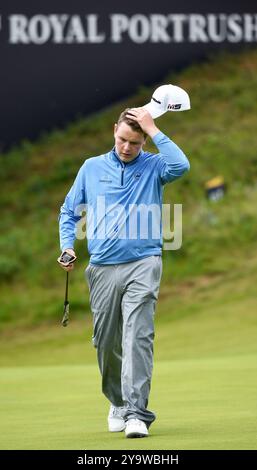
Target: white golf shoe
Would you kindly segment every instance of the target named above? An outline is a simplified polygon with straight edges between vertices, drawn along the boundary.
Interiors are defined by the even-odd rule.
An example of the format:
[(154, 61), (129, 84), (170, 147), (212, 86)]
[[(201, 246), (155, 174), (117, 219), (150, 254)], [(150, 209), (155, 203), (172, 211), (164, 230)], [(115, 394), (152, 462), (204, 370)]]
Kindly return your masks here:
[(147, 437), (148, 435), (148, 430), (144, 422), (136, 418), (132, 418), (134, 419), (129, 419), (126, 423), (125, 434), (127, 438), (136, 438)]
[(120, 432), (124, 430), (125, 429), (125, 425), (124, 416), (126, 411), (126, 407), (116, 407), (113, 405), (111, 405), (108, 417), (108, 427), (110, 432)]

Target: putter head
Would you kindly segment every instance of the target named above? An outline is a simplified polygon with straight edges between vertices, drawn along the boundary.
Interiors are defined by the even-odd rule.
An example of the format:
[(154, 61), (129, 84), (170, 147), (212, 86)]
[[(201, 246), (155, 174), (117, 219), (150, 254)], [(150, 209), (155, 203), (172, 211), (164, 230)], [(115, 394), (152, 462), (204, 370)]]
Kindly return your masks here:
[(66, 301), (64, 304), (64, 309), (62, 322), (62, 326), (65, 327), (68, 325), (69, 319), (69, 302)]

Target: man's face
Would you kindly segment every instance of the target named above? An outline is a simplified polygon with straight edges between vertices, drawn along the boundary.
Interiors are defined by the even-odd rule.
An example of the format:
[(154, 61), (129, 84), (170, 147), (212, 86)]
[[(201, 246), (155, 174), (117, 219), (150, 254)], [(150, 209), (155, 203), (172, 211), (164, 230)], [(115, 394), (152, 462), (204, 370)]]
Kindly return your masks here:
[(119, 127), (116, 123), (114, 129), (115, 148), (118, 155), (121, 160), (125, 163), (130, 162), (137, 157), (142, 148), (143, 144), (145, 143), (145, 139), (143, 134), (139, 132), (133, 130), (129, 125), (124, 122), (119, 124)]

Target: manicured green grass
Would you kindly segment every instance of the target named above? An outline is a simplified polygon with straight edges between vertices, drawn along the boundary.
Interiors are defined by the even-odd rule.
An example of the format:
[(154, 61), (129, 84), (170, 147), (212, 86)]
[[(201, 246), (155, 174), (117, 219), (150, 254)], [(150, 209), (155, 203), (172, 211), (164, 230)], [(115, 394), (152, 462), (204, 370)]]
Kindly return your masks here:
[(152, 427), (149, 439), (126, 440), (123, 434), (109, 434), (105, 423), (109, 404), (101, 392), (100, 376), (96, 360), (96, 352), (91, 343), (92, 325), (90, 313), (82, 320), (73, 319), (71, 306), (71, 324), (66, 328), (62, 328), (59, 323), (26, 329), (9, 330), (2, 334), (0, 348), (0, 448), (17, 449), (225, 449), (256, 449), (257, 417), (256, 389), (257, 385), (257, 322), (256, 318), (257, 302), (255, 287), (257, 280), (257, 269), (254, 256), (251, 261), (245, 262), (241, 273), (235, 272), (217, 278), (207, 277), (195, 280), (191, 285), (163, 285), (156, 314), (156, 328), (154, 373), (149, 408), (156, 412), (158, 418)]
[(100, 382), (97, 367), (92, 365), (54, 366), (7, 368), (1, 368), (1, 400), (0, 449), (7, 449), (187, 449), (256, 449), (256, 427), (257, 417), (256, 394), (257, 378), (256, 356), (252, 355), (240, 356), (157, 362), (155, 365), (150, 407), (157, 415), (157, 421), (152, 425), (149, 438), (128, 440), (123, 433), (112, 434), (107, 431), (106, 419), (109, 405), (100, 392)]

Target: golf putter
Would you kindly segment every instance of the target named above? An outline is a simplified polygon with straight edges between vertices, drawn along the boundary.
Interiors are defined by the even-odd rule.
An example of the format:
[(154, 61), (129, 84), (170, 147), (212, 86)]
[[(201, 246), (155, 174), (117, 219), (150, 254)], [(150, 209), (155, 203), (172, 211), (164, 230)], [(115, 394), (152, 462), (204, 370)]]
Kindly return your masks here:
[[(69, 306), (68, 293), (69, 277), (69, 273), (67, 270), (66, 277), (66, 284), (65, 291), (64, 308), (63, 313), (62, 326), (66, 327), (68, 325), (69, 319)], [(62, 255), (56, 260), (63, 266), (68, 266), (76, 260), (76, 256), (71, 255), (67, 252), (63, 252)]]
[(65, 327), (68, 325), (69, 319), (69, 309), (68, 292), (69, 274), (69, 273), (67, 270), (66, 277), (66, 282), (65, 293), (64, 308), (63, 313), (62, 326)]

